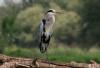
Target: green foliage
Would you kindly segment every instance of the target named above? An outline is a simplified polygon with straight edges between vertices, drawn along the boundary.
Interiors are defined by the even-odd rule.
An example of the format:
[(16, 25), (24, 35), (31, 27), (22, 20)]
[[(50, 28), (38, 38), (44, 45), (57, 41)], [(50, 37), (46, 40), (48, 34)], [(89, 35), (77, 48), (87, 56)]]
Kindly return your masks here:
[[(84, 62), (88, 62), (92, 59), (93, 59), (100, 63), (100, 57), (99, 53), (100, 53), (99, 49), (95, 48), (90, 49), (88, 48), (94, 46), (98, 46), (100, 45), (99, 40), (100, 42), (100, 30), (99, 32), (100, 26), (99, 28), (100, 22), (99, 16), (100, 18), (100, 11), (99, 0), (59, 0), (37, 0), (33, 2), (33, 0), (30, 0), (30, 2), (26, 4), (24, 4), (24, 9), (21, 9), (21, 5), (18, 9), (18, 7), (13, 7), (13, 6), (9, 8), (0, 8), (0, 47), (0, 51), (2, 50), (4, 54), (15, 56), (30, 57), (36, 56), (40, 57), (44, 57), (46, 56), (41, 56), (39, 50), (34, 49), (28, 47), (36, 47), (38, 43), (37, 42), (38, 37), (39, 25), (41, 21), (41, 19), (46, 11), (51, 8), (56, 10), (57, 11), (61, 11), (65, 14), (57, 14), (56, 17), (56, 21), (54, 25), (54, 31), (53, 36), (50, 43), (50, 50), (48, 51), (49, 59), (51, 60), (68, 62), (74, 60), (72, 61)], [(64, 46), (69, 46), (69, 44), (73, 47), (78, 46), (85, 47), (84, 51), (78, 48), (67, 48)], [(15, 46), (17, 47), (13, 47), (13, 44), (17, 45)], [(85, 51), (85, 49), (88, 49), (88, 50)], [(23, 46), (23, 48), (20, 47)], [(24, 48), (27, 47), (29, 48)], [(10, 44), (9, 42), (10, 40)], [(94, 45), (95, 44), (97, 45)], [(62, 47), (59, 47), (60, 46)], [(60, 54), (62, 55), (59, 55)]]
[(17, 16), (16, 20), (14, 24), (14, 27), (18, 28), (17, 27), (19, 26), (18, 30), (19, 28), (19, 30), (29, 27), (33, 27), (31, 28), (33, 31), (37, 29), (35, 29), (39, 24), (41, 15), (43, 11), (42, 7), (38, 5), (34, 5), (34, 6), (29, 8), (25, 10), (20, 12)]
[[(33, 42), (35, 42), (38, 35), (37, 32), (39, 31), (39, 27), (38, 29), (43, 13), (43, 9), (40, 5), (36, 4), (35, 5), (31, 7), (26, 9), (23, 11), (22, 11), (18, 14), (16, 19), (14, 25), (13, 25), (16, 31), (15, 35), (13, 36), (16, 37), (18, 39), (20, 40), (18, 41), (22, 40), (23, 41), (22, 44), (23, 42), (22, 46), (27, 46), (27, 45), (32, 46), (36, 46), (34, 45), (30, 45), (33, 44), (37, 44)], [(25, 43), (29, 43), (25, 45), (24, 45)]]
[(4, 54), (12, 56), (24, 57), (28, 57), (32, 56), (32, 52), (30, 50), (26, 49), (19, 48), (17, 47), (13, 47), (13, 49), (11, 49), (8, 47), (4, 49)]
[(95, 0), (91, 1), (92, 0), (88, 0), (83, 3), (85, 3), (84, 8), (84, 9), (81, 15), (83, 18), (82, 17), (83, 23), (82, 23), (84, 27), (84, 23), (85, 25), (85, 26), (82, 31), (81, 35), (81, 39), (82, 37), (84, 41), (85, 39), (85, 43), (86, 42), (90, 44), (92, 44), (99, 43), (100, 39), (99, 40), (100, 36), (100, 31), (99, 30), (100, 26), (99, 28), (100, 22), (99, 24), (100, 20), (99, 18), (100, 16), (100, 12), (99, 14), (100, 10), (99, 7), (100, 9), (99, 3), (100, 1), (99, 0)]
[[(76, 39), (80, 33), (81, 29), (80, 25), (81, 23), (80, 22), (81, 18), (76, 12), (70, 11), (69, 12), (65, 12), (64, 15), (59, 15), (61, 16), (57, 17), (57, 20), (55, 24), (55, 30), (54, 35), (56, 39), (57, 37), (57, 40), (62, 42), (65, 43), (63, 42), (67, 43), (70, 36), (71, 37), (74, 39)], [(62, 29), (62, 27), (63, 27), (63, 28)], [(59, 32), (60, 31), (62, 32)]]
[(61, 8), (66, 9), (67, 9), (67, 7), (68, 1), (64, 0), (58, 0), (60, 1), (56, 0), (54, 1), (59, 5), (60, 5)]
[[(90, 62), (90, 60), (94, 60), (99, 63), (100, 63), (100, 57), (99, 59), (100, 55), (99, 52), (100, 54), (100, 50), (98, 48), (94, 48), (94, 47), (89, 49), (88, 51), (80, 49), (81, 48), (74, 47), (76, 48), (62, 47), (57, 47), (55, 48), (49, 48), (48, 53), (48, 60), (50, 60), (58, 62), (69, 62), (73, 61), (80, 62)], [(12, 49), (9, 47), (5, 48), (4, 50), (4, 54), (11, 56), (26, 57), (31, 57), (29, 58), (36, 57), (40, 57), (38, 58), (42, 57), (40, 58), (46, 58), (45, 53), (44, 55), (40, 54), (38, 50), (36, 49), (31, 49), (33, 48), (30, 49), (17, 47), (13, 46)]]
[(14, 28), (13, 29), (13, 24), (15, 20), (15, 16), (13, 15), (9, 17), (8, 16), (3, 19), (2, 28), (3, 34), (9, 34), (14, 33), (12, 32)]
[[(3, 34), (5, 31), (5, 34), (10, 34), (10, 35), (12, 34), (11, 38), (12, 37), (19, 39), (18, 41), (31, 42), (33, 41), (34, 45), (35, 44), (37, 36), (36, 36), (39, 29), (38, 27), (42, 17), (44, 13), (42, 12), (45, 12), (47, 9), (52, 8), (58, 11), (62, 11), (65, 13), (63, 14), (55, 16), (57, 17), (57, 20), (54, 27), (54, 40), (61, 41), (59, 42), (66, 43), (67, 40), (68, 42), (68, 40), (71, 36), (74, 40), (75, 37), (75, 39), (77, 38), (79, 34), (81, 29), (80, 24), (81, 17), (76, 11), (76, 9), (81, 8), (77, 6), (80, 6), (80, 3), (83, 3), (79, 0), (74, 0), (76, 1), (68, 0), (69, 1), (62, 0), (56, 1), (58, 0), (50, 1), (46, 0), (44, 1), (38, 0), (36, 1), (35, 1), (34, 5), (30, 6), (32, 7), (27, 7), (27, 8), (23, 10), (18, 13), (14, 13), (16, 14), (12, 13), (13, 14), (9, 15), (6, 17), (5, 18), (3, 22), (4, 22), (3, 25)], [(61, 30), (60, 34), (59, 31), (59, 30)], [(65, 10), (68, 9), (68, 11)]]

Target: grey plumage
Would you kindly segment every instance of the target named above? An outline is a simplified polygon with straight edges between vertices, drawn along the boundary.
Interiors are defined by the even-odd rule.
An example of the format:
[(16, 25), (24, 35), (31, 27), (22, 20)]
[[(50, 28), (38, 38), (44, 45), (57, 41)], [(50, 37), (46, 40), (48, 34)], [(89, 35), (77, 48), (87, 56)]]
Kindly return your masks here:
[(53, 30), (53, 25), (55, 22), (55, 10), (51, 9), (49, 10), (48, 10), (46, 14), (42, 20), (40, 24), (40, 31), (39, 38), (40, 36), (39, 44), (40, 52), (42, 53), (46, 52), (49, 44), (50, 40)]

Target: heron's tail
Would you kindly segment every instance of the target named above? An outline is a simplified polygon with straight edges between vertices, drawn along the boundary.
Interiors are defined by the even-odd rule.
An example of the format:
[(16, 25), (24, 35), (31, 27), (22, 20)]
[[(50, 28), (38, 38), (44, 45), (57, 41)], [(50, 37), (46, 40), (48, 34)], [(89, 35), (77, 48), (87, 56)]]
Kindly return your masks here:
[(40, 42), (39, 47), (41, 53), (45, 53), (47, 50), (47, 45), (42, 43), (41, 44)]

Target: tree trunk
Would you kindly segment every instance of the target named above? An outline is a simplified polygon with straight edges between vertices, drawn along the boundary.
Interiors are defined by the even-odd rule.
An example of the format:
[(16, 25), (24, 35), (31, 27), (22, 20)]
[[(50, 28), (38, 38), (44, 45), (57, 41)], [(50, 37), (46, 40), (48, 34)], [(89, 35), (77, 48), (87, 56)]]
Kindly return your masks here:
[(92, 60), (91, 63), (85, 64), (87, 63), (78, 63), (74, 62), (66, 63), (65, 64), (53, 62), (42, 59), (35, 58), (37, 59), (22, 58), (11, 57), (4, 55), (0, 54), (0, 68), (100, 68), (100, 65), (96, 63), (96, 62)]

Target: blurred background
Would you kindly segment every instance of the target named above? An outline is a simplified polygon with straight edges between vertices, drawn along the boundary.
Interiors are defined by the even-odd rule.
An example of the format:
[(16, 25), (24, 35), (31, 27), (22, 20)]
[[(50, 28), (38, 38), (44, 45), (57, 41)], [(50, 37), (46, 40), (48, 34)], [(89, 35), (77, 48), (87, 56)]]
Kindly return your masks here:
[(36, 57), (40, 57), (45, 58), (45, 56), (40, 53), (38, 47), (38, 37), (39, 25), (42, 18), (44, 14), (47, 10), (51, 8), (56, 10), (57, 11), (62, 11), (65, 13), (56, 15), (56, 21), (54, 25), (54, 30), (53, 34), (48, 51), (48, 56), (49, 60), (58, 61), (68, 62), (71, 61), (83, 62), (87, 62), (91, 60), (94, 60), (100, 63), (100, 29), (99, 31), (100, 27), (100, 0), (0, 0), (0, 53), (12, 56), (25, 57), (33, 58)]

